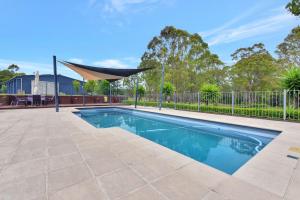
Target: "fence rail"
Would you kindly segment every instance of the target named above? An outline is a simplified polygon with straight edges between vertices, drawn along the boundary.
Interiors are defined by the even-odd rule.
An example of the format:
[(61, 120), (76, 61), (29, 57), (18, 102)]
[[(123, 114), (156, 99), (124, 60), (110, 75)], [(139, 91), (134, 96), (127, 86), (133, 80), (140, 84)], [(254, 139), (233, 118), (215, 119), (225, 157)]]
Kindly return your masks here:
[[(285, 90), (281, 91), (274, 91), (232, 92), (215, 92), (183, 93), (167, 96), (165, 95), (163, 100), (162, 107), (180, 110), (184, 110), (200, 112), (227, 114), (238, 116), (254, 117), (271, 119), (282, 120), (289, 120), (300, 121), (300, 110), (299, 106), (300, 96), (300, 91), (290, 91)], [(159, 105), (159, 94), (152, 94), (148, 93), (143, 96), (138, 96), (138, 105), (158, 107)], [(125, 103), (130, 104), (134, 104), (134, 98), (130, 96)]]

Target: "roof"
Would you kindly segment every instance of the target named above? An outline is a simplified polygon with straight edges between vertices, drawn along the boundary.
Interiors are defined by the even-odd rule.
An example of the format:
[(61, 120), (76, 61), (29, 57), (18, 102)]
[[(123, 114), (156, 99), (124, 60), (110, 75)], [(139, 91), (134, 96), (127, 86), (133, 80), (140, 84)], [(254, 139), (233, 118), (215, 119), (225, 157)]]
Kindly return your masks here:
[(89, 80), (102, 80), (115, 81), (121, 79), (125, 77), (129, 77), (130, 76), (153, 68), (148, 68), (128, 69), (109, 68), (101, 67), (97, 67), (79, 64), (74, 63), (65, 61), (59, 61), (59, 62), (68, 67), (82, 76), (84, 79)]
[[(31, 75), (32, 74), (28, 75), (25, 75), (17, 76), (8, 80), (9, 81), (5, 81), (8, 82), (12, 80), (17, 79), (18, 79), (26, 77), (31, 77), (33, 80), (35, 77), (35, 75)], [(58, 76), (70, 79), (80, 81), (78, 82), (83, 82), (83, 81), (76, 79), (66, 76), (59, 74), (58, 75)], [(53, 81), (54, 79), (54, 75), (52, 74), (40, 74), (39, 77), (44, 77), (48, 76), (53, 77)]]

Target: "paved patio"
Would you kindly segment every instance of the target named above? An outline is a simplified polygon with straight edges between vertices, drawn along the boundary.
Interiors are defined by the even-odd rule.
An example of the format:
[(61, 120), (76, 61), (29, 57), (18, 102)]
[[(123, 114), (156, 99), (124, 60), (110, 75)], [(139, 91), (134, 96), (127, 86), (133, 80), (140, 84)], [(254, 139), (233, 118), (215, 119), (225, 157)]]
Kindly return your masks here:
[[(87, 200), (100, 199), (134, 199), (139, 200), (146, 199), (182, 199), (186, 200), (193, 199), (231, 199), (236, 200), (247, 199), (251, 200), (256, 199), (280, 199), (295, 200), (300, 198), (300, 171), (299, 160), (288, 158), (287, 155), (300, 156), (287, 150), (292, 146), (300, 146), (300, 124), (294, 123), (253, 119), (247, 118), (169, 110), (160, 111), (169, 114), (187, 116), (197, 118), (279, 130), (284, 131), (280, 135), (258, 154), (231, 176), (221, 172), (138, 136), (118, 128), (97, 129), (90, 125), (73, 114), (74, 108), (62, 108), (60, 113), (55, 113), (53, 108), (36, 109), (0, 110), (0, 199), (8, 200), (17, 199), (47, 199), (51, 200), (66, 199), (83, 199)], [(158, 112), (158, 109), (140, 108), (154, 112)]]

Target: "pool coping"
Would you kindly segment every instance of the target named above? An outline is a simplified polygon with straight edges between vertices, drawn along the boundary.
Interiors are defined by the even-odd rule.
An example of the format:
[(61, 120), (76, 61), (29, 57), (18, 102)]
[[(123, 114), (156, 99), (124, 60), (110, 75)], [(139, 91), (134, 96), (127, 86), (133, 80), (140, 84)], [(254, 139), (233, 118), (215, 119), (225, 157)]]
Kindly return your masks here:
[[(131, 108), (119, 107), (112, 106), (109, 106), (105, 107), (100, 107), (82, 108), (76, 108), (80, 110), (85, 110), (100, 109), (113, 108), (127, 110), (142, 112), (146, 113), (150, 113), (159, 115), (164, 116), (177, 118), (194, 121), (197, 122), (202, 122), (214, 124), (218, 124), (227, 126), (235, 128), (235, 127), (245, 129), (252, 129), (258, 131), (262, 131), (269, 132), (271, 133), (264, 133), (267, 134), (273, 135), (276, 137), (282, 133), (282, 131), (277, 129), (265, 128), (252, 126), (246, 125), (239, 125), (232, 123), (226, 122), (222, 122), (210, 120), (193, 118), (184, 116), (175, 115), (163, 113), (160, 113), (136, 109)], [(72, 113), (79, 113), (79, 111), (76, 111)]]
[[(166, 115), (175, 116), (191, 119), (200, 120), (204, 120), (210, 122), (222, 123), (237, 126), (245, 126), (251, 128), (255, 128), (282, 132), (275, 138), (262, 150), (253, 157), (235, 172), (231, 176), (240, 179), (265, 190), (280, 196), (283, 197), (287, 191), (294, 174), (295, 169), (298, 161), (287, 157), (289, 155), (299, 157), (300, 155), (288, 150), (290, 146), (300, 146), (300, 134), (297, 133), (297, 127), (300, 131), (300, 124), (298, 123), (282, 121), (274, 121), (261, 119), (249, 118), (203, 113), (165, 109), (159, 110), (156, 108), (143, 107), (139, 106), (136, 110), (133, 106), (119, 106), (116, 108), (122, 108)], [(275, 163), (271, 166), (267, 165), (266, 162)], [(275, 173), (282, 171), (282, 167), (286, 173)], [(96, 128), (87, 122), (92, 128)], [(203, 164), (209, 168), (213, 168), (205, 164)], [(113, 107), (115, 106), (107, 106), (107, 108)], [(181, 155), (183, 154), (173, 151), (176, 153)], [(212, 116), (209, 118), (206, 116)]]

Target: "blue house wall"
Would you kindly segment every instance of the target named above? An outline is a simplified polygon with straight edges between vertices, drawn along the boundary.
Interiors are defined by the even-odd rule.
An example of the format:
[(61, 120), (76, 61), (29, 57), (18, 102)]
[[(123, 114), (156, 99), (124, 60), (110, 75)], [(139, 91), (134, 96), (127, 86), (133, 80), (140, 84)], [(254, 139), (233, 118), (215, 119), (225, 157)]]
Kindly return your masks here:
[[(35, 76), (33, 75), (22, 75), (24, 76), (20, 76), (13, 78), (6, 82), (7, 89), (7, 93), (12, 94), (17, 94), (18, 90), (22, 90), (25, 91), (25, 94), (30, 94), (33, 92), (31, 91), (32, 85), (31, 87), (32, 82), (35, 78)], [(76, 93), (74, 90), (73, 85), (73, 81), (77, 79), (75, 79), (61, 75), (58, 75), (59, 93), (62, 93), (70, 95), (75, 95)], [(54, 82), (54, 75), (47, 74), (45, 75), (40, 75), (39, 78), (40, 81)], [(79, 94), (82, 94), (82, 88), (83, 82), (78, 80), (79, 81), (81, 85), (80, 89)]]

